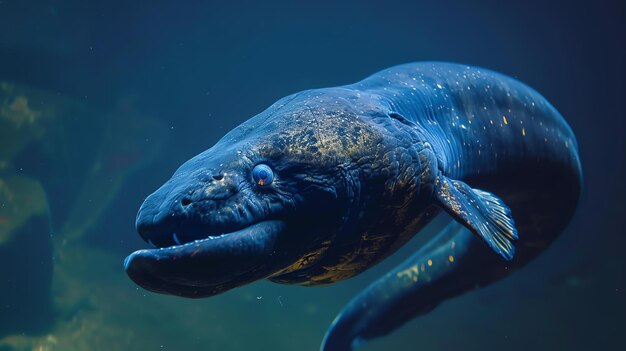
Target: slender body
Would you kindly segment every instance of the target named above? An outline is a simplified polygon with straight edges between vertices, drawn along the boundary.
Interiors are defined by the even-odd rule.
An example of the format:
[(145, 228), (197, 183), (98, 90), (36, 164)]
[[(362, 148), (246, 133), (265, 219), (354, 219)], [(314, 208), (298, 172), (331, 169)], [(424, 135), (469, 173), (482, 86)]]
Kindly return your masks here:
[(445, 299), (498, 280), (526, 264), (549, 245), (563, 229), (575, 211), (581, 184), (581, 172), (575, 137), (563, 118), (540, 94), (520, 82), (488, 70), (455, 64), (427, 62), (403, 65), (384, 70), (360, 82), (342, 87), (311, 90), (288, 96), (226, 135), (213, 147), (184, 164), (164, 186), (148, 198), (138, 214), (137, 224), (140, 235), (160, 249), (138, 251), (127, 258), (126, 269), (131, 278), (149, 290), (191, 297), (211, 296), (264, 277), (280, 283), (311, 285), (329, 284), (355, 275), (390, 255), (437, 215), (445, 213), (453, 219), (450, 225), (400, 266), (379, 279), (354, 299), (333, 323), (321, 347), (325, 350), (349, 350), (359, 342), (386, 334), (411, 318), (430, 310)]
[(418, 130), (433, 145), (440, 171), (448, 177), (461, 180), (475, 187), (496, 193), (511, 209), (519, 235), (515, 257), (509, 262), (503, 261), (488, 252), (464, 227), (455, 222), (451, 224), (427, 245), (401, 265), (372, 285), (351, 302), (335, 322), (326, 339), (325, 349), (349, 349), (352, 342), (384, 335), (415, 315), (431, 310), (441, 301), (504, 277), (524, 265), (547, 247), (563, 229), (576, 209), (581, 183), (581, 169), (574, 135), (560, 114), (538, 93), (520, 82), (487, 70), (457, 65), (425, 64), (403, 66), (385, 71), (353, 86), (359, 89), (365, 88), (382, 97), (392, 110), (403, 116), (406, 124)]

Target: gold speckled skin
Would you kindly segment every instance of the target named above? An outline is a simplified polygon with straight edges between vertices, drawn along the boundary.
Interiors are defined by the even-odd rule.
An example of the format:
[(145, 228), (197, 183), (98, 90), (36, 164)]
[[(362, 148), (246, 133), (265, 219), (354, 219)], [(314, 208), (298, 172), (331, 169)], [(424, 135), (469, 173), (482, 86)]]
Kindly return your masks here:
[[(255, 126), (256, 118), (242, 125), (244, 132), (228, 134), (221, 142), (243, 142), (237, 152), (276, 166), (278, 183), (284, 164), (296, 164), (307, 169), (302, 177), (321, 186), (333, 187), (342, 206), (341, 221), (326, 233), (319, 233), (323, 238), (294, 263), (271, 277), (272, 281), (308, 285), (328, 284), (354, 276), (392, 253), (416, 233), (439, 211), (435, 208), (428, 209), (436, 170), (435, 159), (428, 145), (421, 142), (417, 133), (396, 120), (389, 118), (386, 111), (371, 96), (342, 89), (321, 89), (297, 94), (274, 107), (275, 111), (264, 117), (261, 124)], [(259, 137), (253, 138), (247, 153), (245, 144), (251, 140), (245, 136), (253, 131)]]

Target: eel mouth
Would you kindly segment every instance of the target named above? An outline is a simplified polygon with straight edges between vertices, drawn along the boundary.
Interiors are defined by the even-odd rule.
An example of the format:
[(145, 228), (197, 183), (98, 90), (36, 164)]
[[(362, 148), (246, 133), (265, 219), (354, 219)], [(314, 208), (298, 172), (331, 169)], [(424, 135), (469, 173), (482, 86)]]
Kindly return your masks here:
[(281, 220), (266, 220), (229, 233), (192, 241), (178, 245), (136, 251), (125, 259), (124, 264), (128, 276), (136, 283), (146, 289), (154, 292), (196, 298), (213, 296), (242, 285), (271, 276), (290, 264), (289, 259), (280, 248), (280, 239), (287, 230), (287, 223)]

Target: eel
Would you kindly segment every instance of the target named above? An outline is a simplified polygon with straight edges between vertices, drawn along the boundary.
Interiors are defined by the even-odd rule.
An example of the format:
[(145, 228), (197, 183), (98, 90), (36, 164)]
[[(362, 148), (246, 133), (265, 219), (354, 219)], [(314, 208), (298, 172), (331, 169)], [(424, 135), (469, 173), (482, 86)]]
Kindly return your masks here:
[(350, 350), (368, 340), (386, 335), (414, 317), (425, 314), (445, 300), (502, 279), (531, 261), (552, 243), (574, 215), (582, 184), (582, 172), (575, 135), (558, 111), (540, 93), (514, 79), (487, 69), (444, 62), (421, 62), (396, 66), (379, 72), (355, 84), (303, 91), (287, 96), (226, 134), (212, 147), (184, 163), (164, 185), (146, 198), (137, 215), (136, 228), (141, 237), (155, 248), (136, 251), (125, 259), (125, 271), (134, 282), (150, 291), (193, 298), (213, 296), (260, 279), (309, 286), (329, 284), (355, 276), (392, 254), (437, 216), (448, 216), (450, 224), (409, 258), (356, 296), (334, 320), (320, 348), (325, 351)]

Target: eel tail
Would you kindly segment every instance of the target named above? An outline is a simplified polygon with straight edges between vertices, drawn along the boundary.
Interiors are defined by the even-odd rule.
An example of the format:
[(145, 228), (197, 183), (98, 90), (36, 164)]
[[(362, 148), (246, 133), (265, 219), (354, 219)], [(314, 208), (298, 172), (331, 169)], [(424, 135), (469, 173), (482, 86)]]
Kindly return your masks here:
[(492, 253), (467, 229), (456, 221), (452, 221), (429, 242), (401, 264), (374, 282), (352, 300), (335, 319), (326, 334), (321, 347), (321, 351), (349, 351), (368, 340), (388, 334), (416, 316), (429, 312), (445, 299), (475, 289), (499, 276), (507, 268), (500, 257)]

